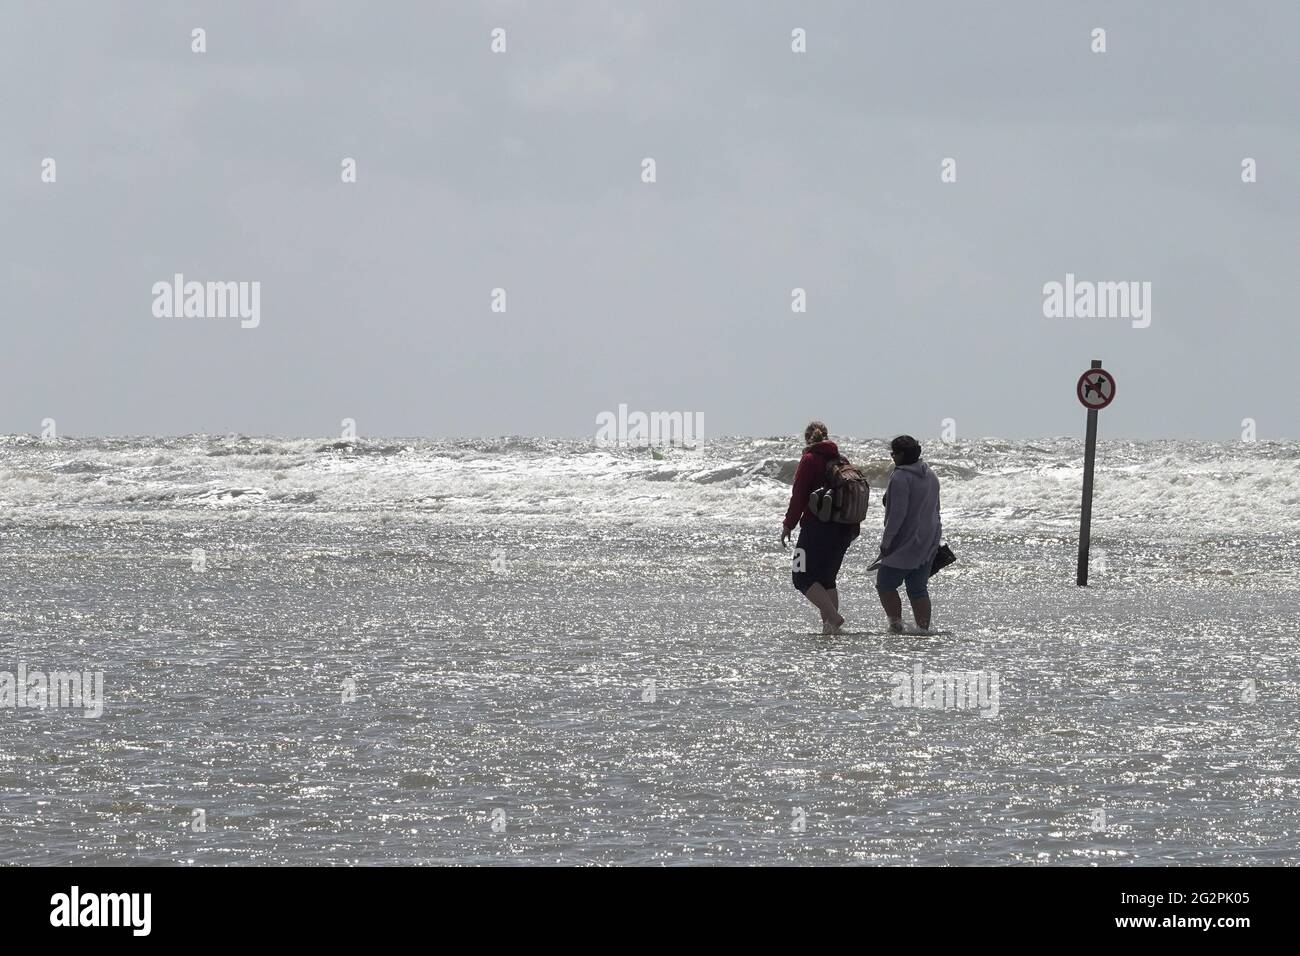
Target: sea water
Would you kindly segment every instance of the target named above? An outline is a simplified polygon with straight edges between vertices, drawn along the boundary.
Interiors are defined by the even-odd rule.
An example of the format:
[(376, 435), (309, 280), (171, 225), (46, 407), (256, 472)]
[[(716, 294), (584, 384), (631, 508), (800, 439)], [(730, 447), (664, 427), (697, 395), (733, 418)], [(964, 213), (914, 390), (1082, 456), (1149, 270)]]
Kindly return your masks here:
[[(839, 578), (847, 635), (821, 637), (815, 612), (789, 585), (790, 554), (777, 541), (799, 447), (787, 439), (719, 439), (696, 451), (606, 448), (559, 440), (337, 442), (236, 436), (42, 441), (0, 437), (0, 863), (1008, 864), (1296, 863), (1299, 858), (1300, 444), (1100, 443), (1090, 588), (1073, 582), (1083, 450), (1077, 440), (926, 443), (926, 457), (942, 481), (944, 529), (960, 561), (932, 580), (937, 635), (887, 635), (867, 568), (877, 548), (887, 467), (882, 441), (845, 441), (841, 448), (872, 476), (873, 506)], [(18, 673), (102, 675), (102, 714), (75, 703), (68, 684), (16, 700)]]

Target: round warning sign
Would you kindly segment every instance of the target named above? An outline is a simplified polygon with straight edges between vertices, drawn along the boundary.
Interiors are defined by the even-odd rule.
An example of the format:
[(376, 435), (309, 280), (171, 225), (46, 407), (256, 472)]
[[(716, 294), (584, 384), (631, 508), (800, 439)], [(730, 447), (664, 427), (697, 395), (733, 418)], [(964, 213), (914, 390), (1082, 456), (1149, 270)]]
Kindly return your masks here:
[(1088, 409), (1100, 409), (1106, 407), (1113, 401), (1116, 391), (1115, 380), (1110, 373), (1100, 368), (1092, 368), (1082, 374), (1078, 380), (1077, 395), (1081, 403)]

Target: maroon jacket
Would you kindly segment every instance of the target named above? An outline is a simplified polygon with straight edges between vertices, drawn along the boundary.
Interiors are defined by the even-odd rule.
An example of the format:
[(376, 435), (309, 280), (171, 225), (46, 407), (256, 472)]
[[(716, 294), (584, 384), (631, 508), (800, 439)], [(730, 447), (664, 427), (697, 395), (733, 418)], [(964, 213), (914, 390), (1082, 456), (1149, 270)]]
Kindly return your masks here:
[(783, 524), (785, 530), (792, 530), (797, 522), (802, 527), (808, 520), (816, 520), (808, 508), (808, 499), (812, 492), (823, 486), (827, 464), (840, 456), (836, 443), (828, 439), (806, 447), (796, 471), (790, 503)]

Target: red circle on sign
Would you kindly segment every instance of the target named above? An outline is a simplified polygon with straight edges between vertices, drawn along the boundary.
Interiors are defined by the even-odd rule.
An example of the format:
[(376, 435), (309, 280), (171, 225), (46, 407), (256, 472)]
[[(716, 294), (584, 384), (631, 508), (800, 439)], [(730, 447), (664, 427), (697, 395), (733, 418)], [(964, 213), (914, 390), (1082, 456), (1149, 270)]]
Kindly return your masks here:
[[(1114, 399), (1116, 392), (1116, 382), (1109, 372), (1099, 368), (1092, 368), (1080, 375), (1076, 388), (1076, 394), (1082, 404), (1088, 409), (1101, 409), (1109, 405)], [(1089, 391), (1093, 391), (1102, 396), (1102, 401), (1089, 401), (1085, 396), (1085, 386), (1090, 386)], [(1101, 386), (1109, 384), (1109, 396), (1105, 395)], [(1089, 381), (1090, 376), (1100, 376), (1095, 380)]]

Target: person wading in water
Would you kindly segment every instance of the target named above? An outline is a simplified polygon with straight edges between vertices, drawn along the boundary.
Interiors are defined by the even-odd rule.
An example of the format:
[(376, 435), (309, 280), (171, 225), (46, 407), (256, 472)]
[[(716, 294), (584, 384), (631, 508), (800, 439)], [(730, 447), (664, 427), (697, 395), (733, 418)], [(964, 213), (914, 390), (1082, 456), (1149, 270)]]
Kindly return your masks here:
[(940, 490), (938, 478), (921, 458), (921, 446), (913, 436), (901, 435), (892, 440), (890, 450), (895, 466), (884, 497), (886, 517), (880, 550), (880, 561), (876, 586), (892, 632), (903, 632), (902, 608), (897, 589), (904, 583), (918, 628), (928, 632), (931, 622), (931, 603), (927, 585), (932, 565), (941, 543)]
[(781, 532), (781, 544), (786, 547), (796, 523), (800, 529), (794, 553), (792, 584), (820, 611), (825, 635), (838, 633), (845, 620), (840, 613), (836, 578), (847, 550), (858, 535), (868, 505), (869, 487), (864, 477), (841, 455), (835, 442), (829, 440), (826, 424), (816, 421), (809, 424), (804, 433), (805, 449), (796, 471), (791, 497)]

